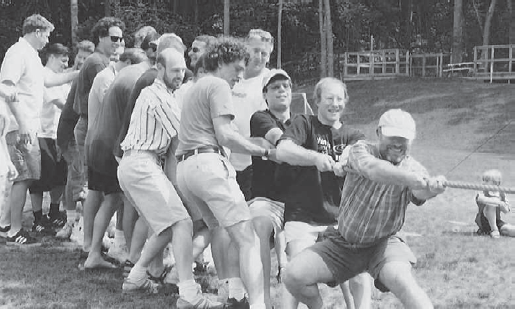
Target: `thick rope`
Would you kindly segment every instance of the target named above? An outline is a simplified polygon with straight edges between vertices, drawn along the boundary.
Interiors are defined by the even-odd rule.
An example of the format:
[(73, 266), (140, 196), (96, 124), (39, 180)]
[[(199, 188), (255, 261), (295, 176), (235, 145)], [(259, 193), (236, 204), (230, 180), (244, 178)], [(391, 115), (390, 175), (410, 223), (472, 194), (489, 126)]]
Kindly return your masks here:
[[(509, 194), (515, 194), (515, 188), (504, 187), (493, 185), (489, 185), (470, 183), (454, 181), (444, 181), (443, 186), (451, 188), (463, 189), (467, 190), (486, 191), (492, 191), (503, 192)], [(353, 173), (357, 173), (356, 171), (345, 165), (344, 169), (346, 172)]]

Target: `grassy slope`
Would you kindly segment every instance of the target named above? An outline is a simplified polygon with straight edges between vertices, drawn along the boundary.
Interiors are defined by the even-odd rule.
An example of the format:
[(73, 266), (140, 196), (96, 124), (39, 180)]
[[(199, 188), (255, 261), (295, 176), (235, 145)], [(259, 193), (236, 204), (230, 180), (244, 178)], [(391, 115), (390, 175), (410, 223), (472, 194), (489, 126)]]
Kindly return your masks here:
[[(497, 167), (503, 170), (506, 186), (515, 187), (515, 167), (513, 163), (515, 148), (515, 123), (510, 123), (515, 115), (515, 86), (502, 84), (487, 84), (454, 80), (399, 80), (348, 83), (351, 100), (346, 109), (345, 122), (362, 129), (370, 138), (374, 138), (374, 128), (381, 113), (390, 108), (399, 107), (412, 113), (418, 125), (418, 135), (412, 154), (427, 167), (431, 174), (444, 174), (451, 180), (477, 182), (483, 168)], [(415, 273), (422, 287), (427, 291), (437, 308), (515, 308), (515, 261), (515, 239), (504, 238), (494, 242), (487, 237), (473, 237), (475, 208), (473, 201), (474, 191), (449, 189), (446, 193), (428, 202), (422, 207), (409, 207), (404, 230), (411, 233), (407, 240), (418, 258)], [(44, 245), (36, 249), (13, 249), (0, 245), (0, 307), (11, 308), (160, 308), (173, 304), (173, 296), (146, 298), (120, 295), (121, 273), (84, 273), (76, 270), (78, 251), (63, 250)], [(392, 295), (374, 292), (373, 308), (396, 308), (401, 306)], [(340, 292), (323, 288), (324, 299), (330, 308), (342, 308)], [(279, 304), (280, 288), (274, 283), (274, 301)], [(507, 215), (505, 220), (515, 224), (515, 214)], [(310, 88), (296, 90), (310, 92)]]

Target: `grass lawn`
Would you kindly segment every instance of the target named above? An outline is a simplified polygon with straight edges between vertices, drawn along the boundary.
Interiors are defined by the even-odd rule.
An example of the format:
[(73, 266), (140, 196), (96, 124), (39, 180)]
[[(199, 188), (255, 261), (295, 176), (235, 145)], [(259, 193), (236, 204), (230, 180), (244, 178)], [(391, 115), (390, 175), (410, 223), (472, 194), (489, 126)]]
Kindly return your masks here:
[[(352, 82), (348, 84), (351, 101), (346, 110), (344, 121), (363, 130), (370, 139), (375, 138), (375, 126), (380, 115), (389, 108), (402, 108), (413, 114), (418, 126), (417, 136), (412, 153), (432, 174), (444, 174), (449, 180), (479, 183), (482, 170), (489, 168), (499, 168), (504, 174), (504, 186), (515, 187), (515, 86), (504, 84), (488, 84), (450, 79), (418, 80), (399, 79), (384, 81)], [(476, 228), (474, 219), (477, 208), (474, 202), (475, 191), (448, 189), (445, 193), (419, 207), (409, 206), (403, 231), (407, 236), (408, 242), (418, 259), (414, 272), (423, 289), (428, 293), (436, 308), (515, 308), (515, 238), (504, 238), (497, 240), (475, 235)], [(161, 295), (150, 298), (121, 295), (122, 276), (120, 271), (86, 273), (77, 269), (78, 251), (48, 238), (39, 247), (27, 248), (0, 245), (0, 308), (176, 308), (174, 295)], [(400, 308), (400, 304), (392, 294), (373, 291), (373, 308)], [(343, 308), (341, 291), (320, 286), (328, 308)], [(273, 286), (272, 293), (276, 308), (280, 308), (281, 287), (272, 278)], [(505, 221), (515, 224), (515, 212), (504, 216)], [(312, 88), (296, 89), (296, 91), (312, 92)], [(27, 211), (27, 224), (30, 225), (31, 214)]]

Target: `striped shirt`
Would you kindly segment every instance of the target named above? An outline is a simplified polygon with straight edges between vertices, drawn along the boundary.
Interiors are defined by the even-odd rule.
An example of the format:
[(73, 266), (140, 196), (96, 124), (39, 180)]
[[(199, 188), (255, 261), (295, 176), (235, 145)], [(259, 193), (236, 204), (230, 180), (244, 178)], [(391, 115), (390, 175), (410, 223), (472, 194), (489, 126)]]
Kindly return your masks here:
[[(414, 197), (410, 188), (405, 186), (380, 183), (369, 179), (364, 175), (365, 167), (375, 160), (381, 160), (378, 144), (365, 141), (360, 141), (351, 147), (349, 155), (348, 163), (354, 171), (347, 174), (343, 188), (338, 219), (339, 232), (351, 247), (367, 247), (375, 244), (380, 240), (395, 234), (401, 229), (404, 223), (407, 205), (411, 202), (417, 205), (421, 205), (425, 202)], [(428, 172), (423, 166), (408, 155), (396, 167), (403, 170), (410, 171), (428, 178)]]
[(173, 137), (177, 136), (180, 124), (180, 110), (172, 92), (160, 79), (156, 79), (153, 84), (143, 89), (135, 104), (132, 114), (127, 134), (121, 145), (121, 149), (125, 151), (133, 149), (154, 151), (159, 155), (166, 153)]

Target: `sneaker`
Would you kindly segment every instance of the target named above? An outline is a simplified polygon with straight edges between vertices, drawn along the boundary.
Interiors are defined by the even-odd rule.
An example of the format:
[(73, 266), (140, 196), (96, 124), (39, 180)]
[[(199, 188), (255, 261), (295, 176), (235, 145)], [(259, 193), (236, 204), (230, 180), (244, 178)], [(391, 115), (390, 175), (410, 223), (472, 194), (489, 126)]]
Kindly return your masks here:
[(227, 308), (230, 309), (249, 309), (250, 307), (248, 300), (245, 296), (243, 299), (239, 301), (234, 298), (229, 298), (227, 301)]
[(148, 279), (144, 280), (143, 284), (139, 285), (136, 284), (132, 282), (128, 279), (125, 279), (122, 286), (122, 293), (130, 294), (134, 293), (151, 294), (157, 294), (159, 291), (159, 285), (155, 283)]
[(193, 304), (189, 302), (182, 298), (178, 298), (176, 305), (176, 309), (222, 309), (224, 308), (224, 304), (217, 302), (211, 300), (202, 295), (201, 294), (199, 300), (195, 303)]
[(10, 231), (11, 227), (9, 224), (8, 226), (2, 227), (0, 227), (0, 237), (6, 238), (7, 237), (7, 233)]
[(32, 227), (32, 231), (36, 233), (36, 235), (41, 236), (54, 236), (56, 231), (41, 222), (35, 222)]
[(67, 222), (67, 216), (66, 212), (62, 211), (61, 211), (55, 215), (50, 215), (48, 216), (50, 224), (51, 224), (54, 229), (58, 229), (63, 227)]
[(70, 239), (70, 237), (72, 233), (73, 227), (73, 223), (69, 222), (67, 222), (62, 228), (57, 231), (55, 237), (61, 239)]
[(121, 246), (113, 245), (108, 249), (107, 254), (110, 257), (116, 260), (121, 264), (123, 263), (127, 260), (128, 256), (127, 249), (125, 245)]
[(83, 217), (82, 217), (77, 221), (73, 224), (73, 226), (72, 233), (70, 237), (70, 240), (77, 243), (80, 246), (84, 245), (83, 244)]
[(37, 243), (36, 239), (30, 236), (27, 231), (26, 231), (22, 229), (12, 237), (7, 237), (7, 244), (26, 245), (34, 244)]
[(500, 238), (500, 234), (499, 231), (495, 230), (497, 231), (493, 231), (490, 233), (490, 237), (494, 239), (496, 239)]

